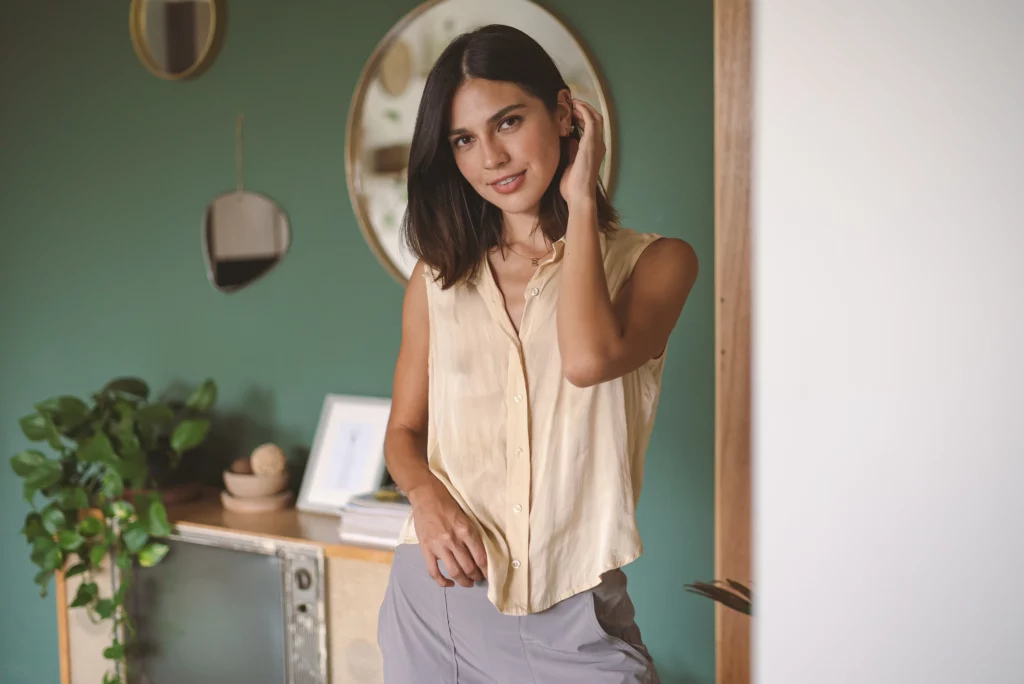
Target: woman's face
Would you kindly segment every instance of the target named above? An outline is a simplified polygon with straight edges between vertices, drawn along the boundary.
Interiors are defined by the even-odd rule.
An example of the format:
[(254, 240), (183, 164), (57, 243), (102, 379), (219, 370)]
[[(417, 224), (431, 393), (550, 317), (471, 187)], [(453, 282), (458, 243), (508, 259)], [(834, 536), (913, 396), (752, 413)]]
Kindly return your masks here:
[(453, 99), (449, 143), (460, 172), (482, 197), (508, 214), (537, 214), (542, 197), (551, 183), (560, 161), (560, 137), (569, 133), (571, 113), (562, 93), (555, 114), (546, 108), (543, 102), (512, 83), (471, 78), (460, 86)]

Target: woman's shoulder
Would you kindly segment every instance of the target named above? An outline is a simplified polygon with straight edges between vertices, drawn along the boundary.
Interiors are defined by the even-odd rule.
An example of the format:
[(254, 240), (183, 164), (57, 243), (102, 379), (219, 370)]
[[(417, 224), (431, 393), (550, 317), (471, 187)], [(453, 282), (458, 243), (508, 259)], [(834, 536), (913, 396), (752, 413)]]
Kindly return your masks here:
[(630, 274), (637, 267), (658, 271), (681, 269), (687, 271), (695, 271), (697, 267), (697, 260), (695, 251), (689, 243), (680, 238), (668, 237), (656, 232), (638, 230), (627, 226), (616, 226), (607, 236), (606, 260), (619, 264)]

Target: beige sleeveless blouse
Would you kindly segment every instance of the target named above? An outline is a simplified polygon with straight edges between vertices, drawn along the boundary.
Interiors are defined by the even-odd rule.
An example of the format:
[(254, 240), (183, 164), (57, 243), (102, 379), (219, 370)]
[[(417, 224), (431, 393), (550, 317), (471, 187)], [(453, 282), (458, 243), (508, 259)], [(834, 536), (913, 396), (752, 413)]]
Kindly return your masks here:
[[(488, 555), (488, 598), (502, 614), (519, 615), (542, 611), (561, 600), (599, 584), (601, 573), (636, 560), (643, 548), (634, 517), (643, 479), (644, 459), (659, 400), (664, 354), (622, 377), (587, 388), (576, 387), (563, 378), (556, 332), (556, 315), (564, 239), (555, 243), (552, 257), (540, 265), (525, 291), (526, 303), (518, 336), (513, 328), (490, 268), (485, 263), (474, 281), (442, 291), (430, 272), (425, 272), (429, 317), (429, 419), (427, 453), (429, 467), (477, 526)], [(625, 282), (644, 249), (661, 236), (621, 228), (600, 239), (606, 277), (613, 300)], [(417, 542), (411, 515), (402, 534), (401, 542)]]

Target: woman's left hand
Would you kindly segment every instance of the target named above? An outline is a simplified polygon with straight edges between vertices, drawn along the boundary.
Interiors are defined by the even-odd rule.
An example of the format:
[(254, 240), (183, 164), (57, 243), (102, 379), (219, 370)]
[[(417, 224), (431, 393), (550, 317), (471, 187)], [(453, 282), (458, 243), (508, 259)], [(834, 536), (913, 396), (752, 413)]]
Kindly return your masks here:
[(606, 152), (603, 130), (603, 117), (589, 104), (580, 100), (572, 100), (574, 118), (582, 133), (580, 141), (570, 140), (569, 163), (561, 179), (560, 192), (567, 203), (571, 206), (577, 202), (595, 201), (597, 192), (601, 164)]

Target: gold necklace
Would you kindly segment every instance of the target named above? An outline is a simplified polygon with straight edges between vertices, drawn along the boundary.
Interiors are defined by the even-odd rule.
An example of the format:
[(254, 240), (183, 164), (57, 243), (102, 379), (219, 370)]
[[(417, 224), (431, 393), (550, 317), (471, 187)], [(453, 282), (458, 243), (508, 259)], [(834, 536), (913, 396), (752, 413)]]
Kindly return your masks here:
[(522, 254), (513, 249), (510, 244), (506, 243), (503, 245), (515, 254), (525, 259), (529, 259), (531, 261), (531, 265), (535, 267), (539, 265), (539, 260), (544, 257), (552, 251), (553, 247), (549, 247), (547, 251), (541, 255), (537, 257), (530, 257)]

